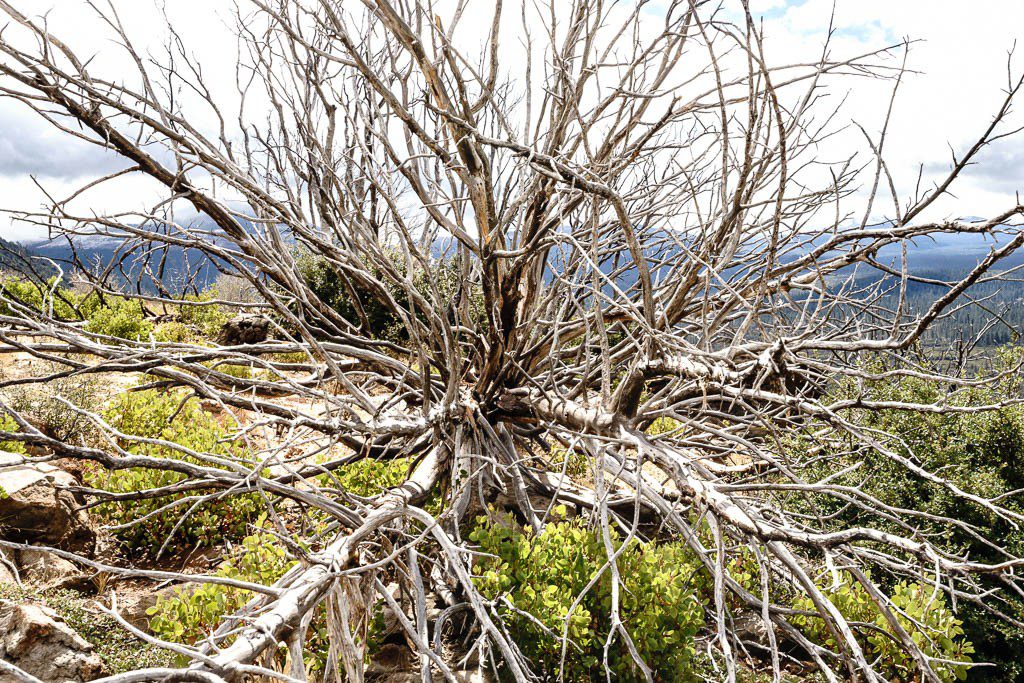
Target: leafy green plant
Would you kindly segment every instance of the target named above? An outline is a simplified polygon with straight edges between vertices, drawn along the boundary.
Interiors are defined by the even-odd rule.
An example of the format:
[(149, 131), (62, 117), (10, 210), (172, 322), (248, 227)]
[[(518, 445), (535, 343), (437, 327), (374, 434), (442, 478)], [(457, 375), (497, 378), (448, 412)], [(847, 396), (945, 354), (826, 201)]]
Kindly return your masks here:
[[(234, 587), (212, 584), (195, 584), (177, 588), (172, 595), (159, 597), (155, 605), (146, 611), (150, 618), (149, 627), (155, 636), (173, 642), (191, 644), (205, 637), (220, 624), (224, 617), (240, 610), (253, 596), (252, 592)], [(278, 540), (266, 532), (258, 531), (243, 538), (239, 545), (229, 548), (228, 557), (217, 569), (215, 575), (269, 586), (282, 577), (295, 563)], [(321, 608), (315, 616), (309, 628), (305, 664), (307, 672), (314, 675), (312, 680), (319, 680), (316, 674), (324, 672), (327, 664), (328, 640), (324, 612)], [(260, 518), (253, 526), (263, 527), (264, 520)]]
[[(175, 642), (191, 644), (200, 639), (219, 624), (223, 616), (237, 611), (253, 597), (251, 591), (215, 584), (189, 584), (175, 590), (172, 595), (159, 597), (155, 605), (147, 610), (150, 620), (150, 629), (156, 636)], [(279, 579), (294, 563), (280, 543), (267, 533), (257, 533), (244, 537), (238, 545), (230, 550), (228, 557), (215, 572), (217, 576), (270, 585)]]
[[(969, 663), (975, 649), (965, 637), (961, 622), (948, 608), (943, 594), (920, 584), (901, 582), (895, 586), (890, 598), (900, 624), (928, 657), (953, 662)], [(826, 595), (848, 621), (869, 624), (871, 628), (859, 628), (860, 644), (869, 660), (877, 660), (880, 673), (890, 680), (915, 681), (919, 666), (894, 636), (894, 630), (863, 587), (844, 571), (838, 585), (824, 588)], [(813, 641), (835, 651), (840, 645), (823, 620), (816, 616), (797, 616), (792, 620)], [(968, 666), (936, 661), (934, 669), (939, 678), (948, 683), (966, 678)], [(793, 602), (796, 609), (815, 612), (811, 598), (804, 597)]]
[(153, 323), (145, 318), (141, 303), (136, 300), (118, 297), (107, 297), (105, 304), (96, 308), (89, 316), (86, 326), (87, 331), (94, 333), (131, 341), (136, 341), (148, 339), (153, 331)]
[(645, 431), (649, 436), (657, 436), (675, 433), (681, 428), (681, 424), (677, 419), (667, 416), (659, 417), (652, 421)]
[[(24, 454), (26, 451), (24, 444), (18, 441), (4, 441), (0, 443), (0, 450), (12, 453)], [(5, 432), (12, 433), (21, 431), (14, 419), (8, 415), (4, 415), (0, 420), (0, 432)]]
[[(80, 442), (87, 440), (94, 430), (90, 420), (73, 407), (89, 409), (100, 401), (100, 384), (94, 375), (76, 374), (55, 377), (42, 384), (16, 386), (7, 390), (7, 400), (10, 408), (28, 419), (50, 436), (63, 441)], [(56, 374), (66, 370), (65, 366), (55, 363), (45, 363), (44, 367), (47, 373)]]
[[(605, 568), (594, 586), (584, 594), (585, 588), (607, 562), (605, 547), (598, 534), (579, 521), (553, 521), (540, 536), (507, 520), (491, 523), (482, 516), (470, 537), (488, 555), (477, 560), (475, 582), (486, 596), (505, 605), (501, 612), (518, 645), (542, 675), (552, 680), (558, 677), (563, 648), (562, 633), (566, 632), (564, 680), (603, 680), (603, 657), (611, 606), (611, 575)], [(690, 675), (695, 657), (695, 637), (704, 624), (702, 590), (706, 590), (707, 576), (690, 552), (681, 544), (645, 545), (633, 540), (615, 559), (621, 576), (620, 617), (642, 658), (660, 680), (684, 680)], [(614, 634), (608, 664), (616, 677), (630, 681), (641, 676), (619, 634)], [(578, 606), (572, 605), (583, 594)]]
[(254, 372), (253, 368), (247, 365), (243, 365), (218, 362), (208, 362), (203, 365), (217, 372), (239, 379), (252, 379), (257, 376), (257, 372)]
[(153, 336), (155, 341), (160, 342), (182, 343), (188, 341), (191, 337), (191, 332), (188, 326), (180, 322), (174, 321), (158, 324), (154, 329)]
[(19, 306), (64, 320), (81, 320), (98, 302), (98, 295), (92, 292), (83, 293), (57, 282), (56, 278), (50, 278), (45, 284), (19, 278), (10, 278), (0, 282), (0, 315), (17, 315)]
[[(242, 537), (251, 521), (256, 518), (262, 506), (254, 494), (217, 497), (192, 509), (194, 501), (185, 492), (155, 498), (110, 502), (99, 506), (99, 512), (110, 524), (121, 525), (138, 522), (118, 529), (115, 535), (135, 550), (153, 550), (158, 549), (177, 526), (178, 540), (197, 545), (214, 545), (226, 539)], [(193, 399), (185, 399), (179, 394), (148, 390), (123, 394), (105, 411), (105, 418), (123, 434), (167, 441), (194, 451), (224, 458), (239, 458), (241, 453), (226, 430)], [(108, 491), (123, 493), (169, 486), (183, 479), (184, 475), (171, 471), (139, 468), (111, 471), (95, 468), (87, 473), (88, 483)], [(120, 445), (134, 454), (196, 462), (169, 446), (141, 443), (126, 437)], [(179, 505), (148, 516), (176, 500)]]
[(278, 379), (278, 374), (271, 369), (257, 366), (226, 362), (221, 360), (203, 362), (202, 365), (217, 372), (232, 378), (246, 380), (254, 380), (273, 381)]
[[(241, 609), (253, 595), (248, 591), (214, 584), (202, 584), (179, 588), (172, 595), (159, 598), (156, 605), (148, 610), (151, 631), (157, 636), (173, 642), (193, 643), (218, 625), (223, 617)], [(281, 543), (268, 533), (258, 532), (246, 536), (235, 546), (229, 546), (228, 559), (217, 568), (216, 575), (270, 585), (277, 580), (294, 564)], [(333, 472), (329, 480), (326, 475), (317, 475), (323, 485), (338, 484), (348, 492), (362, 496), (373, 496), (405, 480), (409, 459), (386, 461), (364, 459), (344, 466)], [(309, 630), (310, 643), (305, 650), (311, 656), (305, 661), (307, 672), (314, 674), (326, 670), (328, 646), (325, 616), (322, 610), (314, 618)], [(377, 635), (384, 625), (379, 609), (370, 628), (370, 650), (377, 642)], [(250, 524), (258, 529), (265, 525), (261, 515)], [(141, 422), (150, 422), (146, 414)]]
[(223, 325), (231, 318), (231, 313), (218, 304), (209, 303), (218, 296), (216, 290), (210, 290), (198, 295), (186, 295), (181, 301), (178, 308), (178, 321), (182, 324), (197, 330), (206, 337), (216, 337)]
[(316, 361), (311, 361), (310, 354), (304, 351), (296, 351), (292, 352), (278, 353), (267, 355), (268, 359), (275, 363), (307, 364)]
[[(1024, 406), (1006, 401), (1020, 397), (1022, 388), (1017, 373), (1008, 373), (1001, 383), (969, 388), (948, 387), (929, 380), (908, 377), (863, 383), (842, 383), (833, 389), (834, 399), (867, 398), (895, 403), (945, 403), (952, 406), (967, 407), (1008, 403), (998, 410), (927, 412), (891, 409), (871, 411), (855, 408), (846, 411), (846, 419), (887, 435), (886, 446), (941, 476), (963, 490), (989, 500), (1024, 488)], [(918, 477), (877, 450), (848, 444), (825, 444), (833, 451), (810, 453), (817, 445), (808, 435), (790, 434), (786, 443), (793, 457), (814, 463), (803, 472), (808, 480), (820, 479), (858, 463), (861, 467), (832, 480), (837, 484), (855, 487), (893, 507), (918, 509), (932, 517), (913, 521), (932, 541), (954, 553), (967, 553), (974, 561), (1001, 562), (1005, 557), (967, 531), (935, 520), (942, 518), (959, 520), (973, 526), (985, 537), (998, 540), (1013, 555), (1024, 553), (1024, 532), (1018, 526), (953, 494), (949, 489)], [(962, 603), (959, 614), (965, 631), (977, 650), (978, 659), (996, 664), (988, 674), (996, 680), (1017, 680), (1024, 675), (1024, 629), (1001, 620), (976, 605)], [(843, 504), (832, 497), (811, 495), (804, 502), (805, 507), (838, 526), (869, 525), (904, 533), (889, 522)], [(996, 368), (1011, 369), (1024, 349), (1001, 349)], [(1024, 601), (1012, 598), (999, 608), (1020, 620), (1024, 615)], [(1002, 497), (999, 504), (1018, 513), (1024, 513), (1024, 503), (1019, 496)], [(888, 369), (880, 364), (869, 369), (876, 371)]]
[(560, 472), (564, 469), (567, 476), (576, 481), (585, 480), (590, 473), (590, 464), (585, 452), (563, 446), (559, 442), (551, 445), (548, 456), (552, 470)]
[(345, 490), (354, 494), (367, 497), (377, 495), (385, 490), (399, 485), (405, 480), (408, 473), (409, 459), (400, 459), (384, 461), (367, 458), (353, 463), (343, 468), (338, 479)]

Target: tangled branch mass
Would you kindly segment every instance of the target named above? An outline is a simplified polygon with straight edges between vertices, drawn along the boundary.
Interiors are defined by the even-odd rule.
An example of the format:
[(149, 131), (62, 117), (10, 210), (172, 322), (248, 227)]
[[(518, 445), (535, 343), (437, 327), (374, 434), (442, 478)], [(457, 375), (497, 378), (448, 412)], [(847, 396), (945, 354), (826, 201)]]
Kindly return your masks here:
[[(234, 83), (213, 82), (172, 24), (164, 53), (142, 52), (112, 5), (95, 7), (125, 67), (116, 73), (74, 48), (20, 2), (0, 0), (0, 94), (46, 120), (66, 140), (103, 148), (115, 166), (17, 219), (45, 230), (64, 258), (40, 258), (8, 243), (0, 315), (2, 463), (0, 621), (54, 597), (27, 580), (26, 557), (70, 564), (80, 578), (73, 601), (110, 641), (147, 656), (105, 659), (94, 673), (105, 681), (385, 681), (387, 654), (410, 680), (867, 680), (948, 681), (1005, 671), (1022, 649), (1022, 594), (1020, 352), (978, 343), (983, 333), (1007, 322), (988, 295), (1014, 279), (1013, 256), (1024, 241), (1019, 204), (975, 220), (933, 221), (927, 210), (1004, 130), (1020, 80), (937, 186), (898, 196), (876, 134), (845, 158), (821, 152), (840, 128), (844, 84), (864, 77), (899, 88), (905, 44), (841, 57), (829, 46), (799, 63), (781, 64), (745, 3), (666, 2), (653, 14), (644, 2), (433, 3), (416, 0), (246, 0), (230, 16), (238, 42)], [(948, 278), (909, 269), (904, 249), (942, 235), (974, 236), (993, 245), (971, 268)], [(159, 195), (147, 207), (102, 214), (80, 207), (90, 192), (135, 179)], [(0, 670), (13, 681), (86, 680), (40, 671), (0, 632)], [(54, 506), (42, 524), (23, 495), (42, 485)], [(971, 311), (979, 334), (951, 340)], [(89, 244), (110, 245), (103, 260), (87, 256)]]

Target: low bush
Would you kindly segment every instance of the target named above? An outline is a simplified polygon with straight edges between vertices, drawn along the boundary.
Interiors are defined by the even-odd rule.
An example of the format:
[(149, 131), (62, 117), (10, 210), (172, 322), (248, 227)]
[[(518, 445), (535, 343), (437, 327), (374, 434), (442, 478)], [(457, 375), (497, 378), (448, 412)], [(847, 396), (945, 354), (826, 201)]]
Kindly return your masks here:
[(274, 370), (257, 366), (221, 361), (209, 361), (201, 363), (204, 367), (232, 378), (243, 380), (250, 380), (275, 381), (279, 379), (279, 375)]
[[(11, 453), (24, 454), (26, 451), (24, 444), (18, 441), (0, 441), (0, 450)], [(0, 420), (0, 432), (11, 433), (15, 433), (21, 431), (18, 425), (12, 417), (8, 415), (4, 415)]]
[[(941, 680), (947, 683), (967, 678), (968, 666), (952, 664), (958, 662), (970, 663), (974, 648), (965, 636), (961, 621), (949, 610), (943, 593), (926, 586), (901, 582), (891, 591), (890, 600), (896, 610), (897, 620), (926, 655), (934, 660), (933, 668)], [(848, 621), (869, 624), (871, 628), (859, 628), (860, 645), (869, 661), (877, 661), (879, 672), (888, 680), (908, 681), (915, 680), (919, 667), (895, 637), (893, 628), (881, 613), (864, 588), (844, 572), (838, 585), (826, 588), (824, 592)], [(837, 652), (840, 645), (823, 620), (815, 616), (797, 616), (792, 620), (811, 640)], [(814, 612), (815, 608), (810, 598), (800, 598), (793, 603), (796, 609)]]
[[(516, 643), (541, 674), (550, 680), (558, 679), (563, 648), (562, 633), (566, 631), (564, 680), (604, 680), (604, 647), (607, 638), (611, 604), (611, 575), (607, 568), (574, 608), (573, 603), (607, 562), (605, 547), (597, 533), (578, 521), (554, 521), (539, 536), (508, 521), (491, 524), (482, 516), (470, 537), (487, 556), (476, 560), (476, 584), (488, 598), (508, 601), (501, 613)], [(660, 680), (685, 680), (691, 675), (695, 657), (695, 637), (703, 626), (707, 574), (682, 544), (645, 545), (634, 541), (616, 557), (623, 587), (619, 594), (621, 619), (642, 658)], [(620, 635), (615, 632), (607, 661), (615, 677), (624, 680), (643, 679)]]
[(154, 329), (153, 334), (154, 340), (158, 342), (181, 343), (189, 341), (192, 335), (188, 326), (180, 322), (174, 321), (158, 324)]
[(186, 326), (196, 329), (200, 334), (208, 338), (216, 337), (225, 323), (230, 319), (232, 314), (218, 304), (208, 303), (217, 297), (217, 290), (210, 290), (199, 295), (188, 295), (183, 298), (178, 308), (178, 321)]
[(215, 371), (237, 379), (253, 379), (259, 371), (255, 371), (251, 366), (213, 361), (204, 363), (203, 365)]
[(363, 497), (372, 497), (401, 484), (405, 481), (409, 472), (410, 459), (406, 458), (390, 460), (379, 460), (371, 458), (365, 458), (341, 467), (330, 475), (320, 475), (322, 485), (338, 485), (348, 493)]
[[(891, 409), (878, 411), (851, 409), (844, 416), (876, 434), (887, 433), (886, 446), (946, 479), (961, 489), (989, 500), (1024, 488), (1024, 406), (1012, 403), (994, 411), (933, 413)], [(861, 467), (832, 480), (834, 484), (853, 486), (895, 508), (917, 509), (933, 517), (911, 520), (923, 534), (949, 552), (964, 553), (977, 562), (1002, 562), (1006, 557), (965, 529), (936, 521), (939, 517), (970, 523), (984, 538), (995, 539), (1015, 557), (1024, 553), (1024, 532), (1015, 524), (956, 496), (947, 488), (919, 477), (877, 450), (849, 444), (818, 444), (809, 436), (791, 435), (787, 443), (794, 457), (814, 463), (803, 471), (805, 480), (816, 481), (857, 464)], [(860, 387), (849, 382), (835, 387), (833, 399), (859, 397), (896, 403), (943, 403), (961, 407), (982, 406), (1019, 398), (1022, 388), (1012, 372), (1002, 383), (982, 387), (956, 388), (912, 377), (869, 382)], [(988, 672), (990, 679), (1010, 681), (1024, 677), (1024, 630), (1000, 619), (978, 606), (961, 601), (958, 614), (980, 660), (996, 664)], [(827, 496), (810, 495), (804, 502), (807, 510), (831, 522), (833, 528), (870, 525), (902, 534), (906, 530)], [(1012, 598), (993, 606), (1017, 619), (1024, 619), (1024, 600)], [(1005, 349), (995, 367), (1010, 369), (1019, 361), (1020, 349)], [(1024, 505), (1019, 496), (1002, 497), (999, 504), (1024, 515)]]
[(666, 434), (677, 435), (683, 425), (677, 419), (666, 416), (655, 418), (648, 426), (645, 431), (649, 436), (661, 436)]
[(580, 450), (568, 448), (556, 442), (551, 446), (548, 455), (551, 471), (560, 472), (564, 471), (569, 478), (575, 481), (584, 481), (591, 479), (590, 462), (586, 453)]
[[(256, 518), (262, 507), (257, 495), (247, 494), (217, 497), (193, 508), (194, 499), (186, 492), (167, 496), (105, 503), (99, 507), (99, 512), (107, 522), (116, 525), (134, 524), (116, 529), (116, 536), (134, 550), (149, 551), (158, 549), (175, 529), (177, 544), (214, 545), (227, 539), (244, 537), (249, 522)], [(209, 414), (203, 411), (195, 399), (185, 399), (179, 394), (148, 390), (122, 394), (104, 413), (111, 425), (126, 435), (158, 439), (180, 445), (197, 452), (227, 458), (241, 458), (240, 449), (231, 441), (230, 434)], [(124, 493), (169, 486), (183, 479), (184, 475), (172, 471), (137, 468), (113, 471), (95, 468), (86, 476), (89, 484), (111, 492)], [(141, 443), (125, 437), (119, 445), (132, 453), (159, 458), (171, 458), (194, 462), (193, 458), (166, 446)], [(155, 514), (157, 510), (173, 502), (180, 504)]]
[(291, 352), (268, 354), (266, 356), (272, 363), (295, 364), (308, 364), (316, 361), (315, 357), (311, 359), (311, 355), (304, 351), (295, 351)]
[[(150, 617), (150, 628), (155, 636), (174, 642), (191, 644), (202, 638), (219, 625), (223, 616), (237, 611), (254, 596), (250, 591), (216, 584), (189, 584), (175, 590), (172, 595), (158, 598), (157, 603), (146, 612)], [(244, 537), (237, 546), (229, 550), (228, 557), (215, 572), (217, 576), (270, 585), (277, 581), (294, 563), (278, 540), (265, 533), (257, 533)], [(262, 520), (257, 520), (256, 527), (262, 526)]]
[(104, 305), (96, 307), (90, 314), (86, 326), (86, 330), (92, 333), (132, 341), (147, 340), (153, 332), (153, 323), (145, 318), (141, 302), (132, 299), (116, 297), (107, 297)]
[[(365, 318), (368, 333), (378, 338), (396, 342), (409, 340), (409, 332), (405, 324), (379, 293), (367, 286), (354, 281), (345, 282), (328, 260), (320, 255), (300, 250), (296, 256), (301, 276), (323, 304), (333, 309), (355, 325), (361, 324), (360, 311)], [(463, 287), (468, 287), (469, 314), (479, 323), (486, 319), (480, 286), (466, 285), (462, 281), (458, 259), (436, 259), (431, 261), (429, 274), (422, 269), (414, 270), (412, 278), (413, 288), (428, 300), (434, 299), (430, 283), (436, 288), (442, 306), (457, 303)], [(386, 275), (380, 265), (368, 264), (369, 273), (381, 282), (382, 287), (401, 310), (417, 310), (411, 303), (408, 291)], [(407, 267), (400, 254), (391, 254), (391, 266), (400, 278), (405, 278)]]
[[(205, 637), (221, 624), (224, 616), (237, 612), (253, 597), (252, 592), (227, 586), (211, 584), (193, 584), (176, 589), (173, 595), (159, 598), (154, 606), (148, 609), (150, 631), (156, 636), (170, 642), (193, 644)], [(228, 559), (217, 568), (216, 575), (270, 586), (295, 564), (279, 541), (266, 532), (259, 531), (245, 537), (237, 547), (229, 549)], [(304, 664), (311, 681), (333, 680), (323, 675), (326, 670), (329, 647), (325, 610), (321, 606), (314, 616), (308, 630)], [(279, 670), (288, 670), (284, 665), (288, 654), (283, 646), (277, 653)], [(258, 528), (264, 526), (261, 518), (254, 524)], [(375, 624), (379, 630), (381, 619)], [(186, 664), (182, 657), (178, 663)]]
[[(545, 680), (558, 680), (563, 652), (562, 633), (566, 633), (564, 681), (604, 679), (604, 650), (610, 622), (611, 577), (607, 567), (574, 609), (573, 604), (608, 560), (600, 535), (579, 520), (565, 521), (560, 510), (539, 536), (506, 517), (480, 518), (470, 536), (483, 555), (475, 561), (475, 583), (487, 598), (498, 601), (499, 611), (516, 643)], [(641, 656), (659, 681), (693, 680), (710, 665), (695, 649), (696, 638), (705, 625), (705, 611), (715, 603), (711, 576), (686, 545), (631, 542), (616, 558), (621, 580), (620, 617)], [(940, 660), (935, 663), (936, 674), (947, 683), (965, 678), (974, 649), (961, 621), (952, 613), (942, 593), (924, 585), (902, 582), (891, 588), (888, 597), (898, 613), (898, 621), (928, 656)], [(823, 572), (820, 587), (853, 626), (869, 661), (876, 661), (882, 674), (890, 681), (915, 681), (916, 663), (894, 636), (894, 631), (862, 586), (846, 572), (840, 572), (841, 581), (833, 587), (831, 573)], [(811, 641), (837, 652), (839, 645), (809, 598), (778, 585), (773, 600), (803, 613), (790, 619)], [(617, 634), (607, 656), (613, 679), (641, 681), (643, 677)], [(729, 576), (754, 593), (759, 591), (759, 572), (752, 554), (735, 557), (728, 566)], [(733, 612), (744, 609), (736, 600), (727, 599)], [(621, 549), (620, 540), (613, 535), (614, 548)]]
[(82, 293), (57, 282), (56, 278), (52, 278), (44, 284), (18, 278), (10, 278), (0, 283), (0, 315), (16, 316), (25, 312), (17, 310), (19, 306), (62, 320), (71, 321), (81, 320), (98, 301), (98, 296), (94, 293)]
[[(101, 387), (94, 375), (62, 375), (43, 384), (19, 385), (8, 389), (6, 393), (9, 407), (30, 421), (38, 428), (53, 438), (72, 443), (82, 443), (88, 440), (95, 430), (92, 421), (76, 409), (92, 410), (100, 400)], [(54, 363), (44, 364), (45, 372), (53, 374), (66, 370), (66, 366)]]

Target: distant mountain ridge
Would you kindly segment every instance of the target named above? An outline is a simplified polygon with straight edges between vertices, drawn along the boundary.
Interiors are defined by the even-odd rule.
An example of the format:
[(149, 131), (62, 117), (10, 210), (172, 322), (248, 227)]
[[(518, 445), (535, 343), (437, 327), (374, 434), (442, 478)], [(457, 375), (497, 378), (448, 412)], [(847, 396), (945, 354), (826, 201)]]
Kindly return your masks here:
[(44, 280), (56, 274), (57, 270), (52, 263), (41, 257), (42, 253), (32, 245), (10, 241), (0, 238), (0, 272), (9, 273), (22, 273), (34, 269)]
[[(60, 264), (66, 271), (74, 267), (76, 259), (92, 271), (101, 270), (125, 254), (126, 239), (109, 236), (93, 236), (17, 242), (0, 239), (0, 270), (24, 272), (30, 262), (44, 278), (57, 274), (53, 263)], [(131, 255), (122, 268), (115, 269), (112, 274), (124, 284), (139, 279), (145, 291), (157, 289), (155, 280), (159, 279), (167, 289), (174, 292), (189, 276), (195, 287), (206, 288), (214, 282), (219, 272), (214, 262), (199, 249), (160, 245), (151, 249), (142, 244), (133, 244)], [(981, 235), (958, 233), (938, 233), (906, 244), (906, 258), (911, 273), (918, 276), (949, 280), (965, 274), (1001, 243)], [(899, 268), (902, 257), (902, 245), (891, 245), (880, 250), (875, 258), (881, 263)], [(1024, 265), (1024, 249), (1003, 260), (999, 269), (1008, 269)], [(886, 277), (879, 271), (862, 270), (857, 277), (858, 281)], [(635, 283), (635, 274), (628, 271), (619, 276), (619, 285), (627, 287)], [(1018, 298), (1024, 294), (1024, 283), (1007, 283), (1007, 287)], [(852, 266), (834, 277), (837, 281), (854, 271)], [(439, 257), (450, 250), (439, 244), (434, 250)], [(655, 275), (668, 275), (667, 271)]]
[[(114, 264), (110, 274), (119, 285), (140, 282), (143, 290), (149, 292), (158, 290), (157, 281), (173, 294), (183, 290), (186, 280), (201, 290), (209, 287), (220, 273), (213, 261), (203, 252), (197, 249), (162, 244), (150, 246), (132, 241), (130, 247), (127, 240), (117, 237), (92, 236), (88, 237), (32, 241), (16, 244), (25, 257), (36, 264), (58, 263), (67, 271), (83, 267), (93, 273), (102, 272)], [(11, 268), (20, 272), (25, 269)]]

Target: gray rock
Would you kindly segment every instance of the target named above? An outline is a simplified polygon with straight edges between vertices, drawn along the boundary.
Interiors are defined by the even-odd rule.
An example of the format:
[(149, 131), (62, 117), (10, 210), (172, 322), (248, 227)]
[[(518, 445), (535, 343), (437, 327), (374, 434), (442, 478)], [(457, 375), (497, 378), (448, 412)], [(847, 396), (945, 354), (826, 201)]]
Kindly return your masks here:
[(413, 667), (418, 664), (409, 648), (403, 644), (385, 643), (371, 656), (371, 660), (365, 671), (366, 680), (377, 682), (387, 681), (393, 683), (403, 680), (405, 676), (418, 675), (417, 671)]
[(99, 656), (92, 651), (92, 646), (61, 620), (53, 610), (37, 604), (26, 603), (14, 605), (0, 605), (0, 657), (40, 679), (49, 683), (85, 683), (107, 674), (106, 668)]
[(82, 588), (88, 585), (89, 580), (88, 575), (73, 563), (49, 552), (32, 550), (20, 550), (17, 554), (19, 571), (22, 580), (43, 590), (54, 588)]
[(137, 628), (143, 631), (149, 631), (149, 622), (151, 617), (148, 613), (148, 609), (155, 606), (159, 600), (173, 597), (181, 593), (186, 593), (198, 589), (198, 584), (175, 584), (156, 590), (135, 590), (128, 592), (118, 592), (118, 610), (121, 617)]
[(95, 549), (96, 533), (90, 524), (88, 514), (82, 509), (72, 493), (64, 488), (78, 485), (71, 474), (46, 463), (31, 463), (24, 456), (0, 451), (0, 525), (0, 538), (11, 541), (53, 546), (88, 555)]
[(15, 585), (19, 584), (18, 578), (15, 573), (17, 566), (13, 560), (10, 553), (0, 549), (0, 585), (4, 584)]

